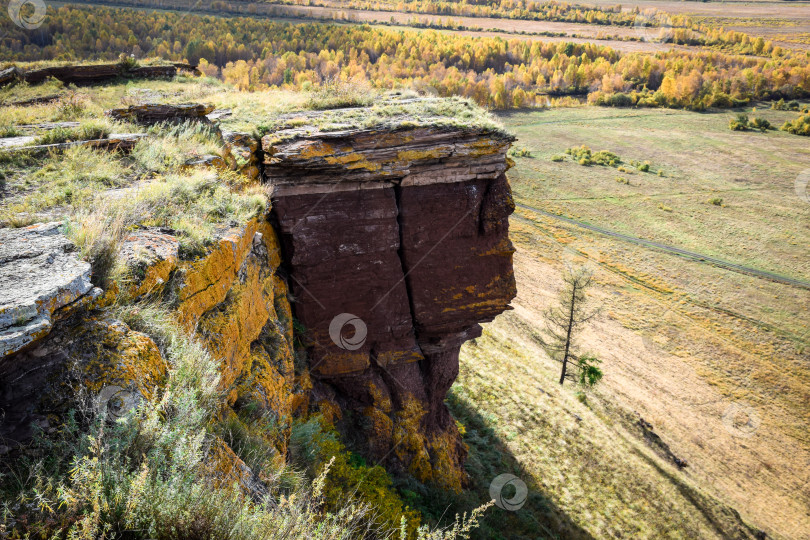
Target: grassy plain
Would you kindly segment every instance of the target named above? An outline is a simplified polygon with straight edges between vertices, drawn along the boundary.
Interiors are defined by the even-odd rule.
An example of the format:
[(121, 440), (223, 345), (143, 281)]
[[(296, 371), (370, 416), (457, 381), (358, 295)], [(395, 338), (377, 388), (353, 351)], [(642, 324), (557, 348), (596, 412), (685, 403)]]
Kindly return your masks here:
[[(810, 409), (810, 333), (810, 290), (781, 284), (629, 244), (519, 207), (511, 222), (519, 293), (514, 308), (487, 327), (483, 337), (463, 349), (461, 373), (455, 391), (487, 420), (526, 474), (573, 522), (594, 536), (722, 538), (750, 534), (743, 522), (778, 538), (808, 538), (810, 497)], [(500, 115), (532, 157), (520, 157), (510, 175), (517, 202), (634, 236), (667, 243), (806, 281), (810, 275), (810, 205), (796, 195), (796, 176), (810, 168), (810, 151), (806, 139), (781, 132), (731, 132), (727, 126), (731, 113), (696, 113), (668, 110), (627, 110), (587, 107)], [(604, 382), (580, 404), (573, 388), (557, 386), (558, 367), (542, 350), (543, 310), (555, 301), (563, 263), (586, 264), (594, 269), (597, 281), (591, 300), (603, 313), (581, 337), (580, 346), (603, 360)], [(650, 161), (650, 172), (620, 173), (617, 168), (551, 161), (551, 157), (583, 144), (618, 154), (624, 160)], [(652, 424), (664, 444), (689, 466), (678, 470), (660, 444), (648, 442), (638, 424), (639, 417)], [(794, 114), (760, 108), (755, 114), (777, 124)], [(707, 202), (722, 197), (721, 206)]]

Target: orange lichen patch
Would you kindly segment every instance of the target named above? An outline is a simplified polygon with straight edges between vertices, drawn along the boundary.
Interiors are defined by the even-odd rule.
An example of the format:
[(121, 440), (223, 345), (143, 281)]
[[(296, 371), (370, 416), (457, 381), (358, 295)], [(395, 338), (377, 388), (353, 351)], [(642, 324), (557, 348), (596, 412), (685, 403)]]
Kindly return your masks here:
[(332, 165), (345, 165), (349, 170), (364, 169), (370, 171), (378, 171), (382, 167), (380, 163), (372, 162), (368, 161), (364, 155), (356, 152), (351, 152), (345, 154), (334, 156), (327, 156), (324, 158), (326, 162)]
[(384, 367), (408, 363), (417, 362), (424, 360), (424, 356), (415, 350), (395, 350), (393, 351), (385, 351), (379, 352), (376, 360), (378, 364)]
[(159, 232), (146, 230), (133, 232), (123, 238), (120, 253), (130, 269), (132, 277), (127, 284), (124, 294), (131, 298), (136, 298), (146, 294), (160, 291), (178, 264), (179, 240), (173, 236)]
[(182, 264), (180, 270), (182, 283), (178, 288), (178, 311), (180, 323), (189, 329), (194, 329), (201, 315), (223, 302), (234, 281), (241, 266), (251, 250), (253, 240), (257, 232), (267, 235), (272, 229), (263, 217), (251, 219), (244, 227), (231, 229), (225, 233), (208, 255), (198, 260)]
[(474, 157), (477, 157), (489, 155), (505, 152), (511, 144), (511, 143), (500, 140), (487, 138), (482, 138), (465, 145), (465, 149), (459, 152), (463, 152), (467, 155)]
[(453, 147), (449, 145), (443, 145), (421, 150), (411, 150), (398, 152), (397, 157), (397, 161), (408, 162), (437, 159), (449, 156), (452, 153)]
[(299, 154), (300, 158), (307, 160), (319, 157), (332, 156), (336, 151), (333, 146), (320, 140), (316, 140), (312, 141), (304, 141), (299, 143), (300, 147)]
[(255, 345), (247, 363), (243, 366), (243, 370), (237, 390), (238, 396), (259, 404), (264, 408), (273, 411), (279, 417), (291, 417), (293, 401), (292, 381), (278, 370), (274, 365), (275, 361), (263, 347)]
[(221, 384), (226, 388), (230, 386), (244, 370), (244, 365), (250, 354), (251, 345), (259, 336), (269, 317), (273, 298), (272, 294), (267, 294), (267, 289), (272, 290), (272, 279), (263, 275), (259, 260), (253, 262), (249, 261), (244, 271), (244, 282), (237, 282), (228, 292), (225, 302), (201, 318), (198, 325), (198, 331), (214, 356), (222, 361)]
[[(322, 376), (338, 376), (356, 372), (360, 372), (366, 369), (370, 366), (370, 362), (369, 353), (361, 351), (355, 352), (344, 351), (329, 354), (328, 361), (322, 362), (312, 369)], [(331, 339), (328, 335), (316, 337), (316, 342), (331, 344)]]
[(477, 252), (477, 255), (482, 257), (489, 256), (510, 256), (514, 254), (516, 250), (515, 250), (514, 246), (508, 237), (504, 237), (494, 246), (489, 250)]
[(124, 323), (114, 320), (101, 320), (86, 322), (80, 329), (85, 334), (80, 337), (81, 341), (95, 348), (95, 353), (89, 363), (84, 368), (84, 384), (91, 393), (98, 393), (106, 386), (114, 385), (135, 390), (147, 400), (153, 399), (167, 377), (168, 367), (157, 346), (149, 336), (132, 330)]
[(204, 474), (211, 479), (217, 488), (229, 488), (236, 485), (249, 493), (252, 471), (221, 438), (216, 437), (210, 447), (204, 463)]
[(318, 411), (321, 415), (326, 423), (332, 425), (343, 418), (342, 411), (338, 404), (329, 400), (320, 400), (315, 405)]
[(389, 395), (387, 391), (383, 392), (375, 383), (373, 380), (368, 380), (368, 393), (372, 398), (374, 407), (384, 413), (390, 413), (392, 410), (392, 403)]

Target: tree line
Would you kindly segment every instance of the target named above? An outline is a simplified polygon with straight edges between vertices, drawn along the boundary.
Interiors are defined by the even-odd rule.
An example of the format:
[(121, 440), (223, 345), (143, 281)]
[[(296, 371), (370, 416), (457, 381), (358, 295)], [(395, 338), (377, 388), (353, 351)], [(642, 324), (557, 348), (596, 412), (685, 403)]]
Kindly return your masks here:
[(368, 83), (380, 88), (407, 86), (432, 87), (438, 94), (467, 96), (484, 106), (496, 109), (544, 106), (554, 97), (579, 96), (600, 104), (619, 106), (657, 106), (702, 109), (708, 107), (729, 107), (760, 99), (798, 99), (810, 95), (810, 63), (806, 52), (772, 51), (771, 57), (752, 57), (713, 51), (695, 52), (621, 53), (607, 46), (590, 43), (551, 43), (494, 37), (474, 37), (427, 31), (416, 32), (374, 28), (367, 25), (295, 24), (248, 17), (224, 17), (157, 11), (148, 12), (121, 8), (64, 6), (50, 13), (44, 25), (33, 31), (23, 30), (4, 18), (1, 23), (0, 56), (11, 61), (100, 59), (115, 60), (123, 53), (140, 58), (149, 56), (200, 64), (202, 70), (248, 91), (270, 88), (308, 89), (328, 81), (341, 80)]

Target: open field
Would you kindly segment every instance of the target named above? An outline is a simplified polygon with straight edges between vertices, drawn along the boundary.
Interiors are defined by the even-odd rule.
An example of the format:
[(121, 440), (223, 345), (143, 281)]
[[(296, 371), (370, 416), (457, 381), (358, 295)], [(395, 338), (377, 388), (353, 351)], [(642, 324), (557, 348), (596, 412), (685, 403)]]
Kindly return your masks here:
[[(806, 49), (810, 49), (810, 2), (787, 2), (780, 0), (769, 0), (751, 2), (740, 0), (697, 2), (683, 2), (668, 0), (641, 0), (622, 3), (623, 10), (630, 10), (637, 6), (641, 9), (657, 9), (673, 15), (687, 15), (704, 24), (724, 27), (729, 30), (741, 31), (757, 37), (761, 36), (766, 39), (774, 40), (779, 46)], [(611, 0), (588, 0), (587, 5), (610, 6), (616, 4)]]
[[(779, 538), (810, 538), (810, 475), (810, 378), (809, 291), (636, 246), (520, 208), (512, 221), (518, 291), (514, 312), (500, 316), (476, 343), (465, 346), (458, 392), (482, 410), (535, 483), (548, 490), (555, 504), (590, 534), (603, 538), (636, 523), (635, 537), (730, 537), (731, 517), (718, 500), (739, 512), (744, 522)], [(782, 133), (732, 133), (727, 126), (728, 113), (697, 114), (677, 111), (582, 108), (501, 115), (533, 157), (519, 158), (510, 175), (517, 202), (646, 239), (662, 241), (797, 278), (808, 279), (810, 206), (794, 193), (794, 178), (810, 166), (810, 151), (804, 139)], [(602, 358), (605, 379), (583, 405), (576, 401), (573, 387), (557, 387), (558, 367), (539, 346), (544, 310), (555, 302), (563, 263), (588, 264), (598, 279), (591, 298), (603, 313), (580, 338), (581, 348)], [(650, 160), (653, 172), (622, 174), (614, 168), (551, 161), (549, 157), (581, 144), (612, 151), (626, 160)], [(640, 417), (649, 422), (673, 454), (689, 464), (679, 471), (658, 444), (647, 444), (636, 422)], [(767, 110), (757, 112), (777, 124), (786, 113)], [(614, 473), (633, 486), (612, 489)], [(710, 197), (722, 197), (722, 207), (706, 203)], [(630, 179), (630, 185), (614, 180), (618, 175)]]

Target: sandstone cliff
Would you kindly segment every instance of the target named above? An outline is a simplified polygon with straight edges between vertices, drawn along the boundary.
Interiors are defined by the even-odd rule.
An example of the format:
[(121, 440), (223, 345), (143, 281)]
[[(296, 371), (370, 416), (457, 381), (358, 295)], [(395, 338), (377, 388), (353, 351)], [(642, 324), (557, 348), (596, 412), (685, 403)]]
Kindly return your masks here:
[(505, 175), (510, 137), (496, 130), (461, 126), (416, 126), (405, 113), (381, 127), (323, 130), (324, 118), (315, 114), (307, 120), (311, 127), (283, 129), (263, 138), (264, 179), (272, 188), (273, 215), (278, 225), (295, 302), (293, 309), (308, 338), (309, 363), (314, 381), (313, 399), (320, 410), (343, 426), (374, 460), (408, 472), (420, 480), (459, 490), (463, 482), (462, 466), (466, 453), (456, 426), (442, 401), (458, 373), (458, 356), (461, 343), (480, 335), (480, 325), (505, 310), (516, 293), (512, 265), (512, 246), (508, 238), (508, 217), (515, 208)]

